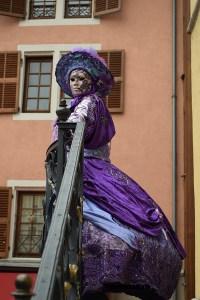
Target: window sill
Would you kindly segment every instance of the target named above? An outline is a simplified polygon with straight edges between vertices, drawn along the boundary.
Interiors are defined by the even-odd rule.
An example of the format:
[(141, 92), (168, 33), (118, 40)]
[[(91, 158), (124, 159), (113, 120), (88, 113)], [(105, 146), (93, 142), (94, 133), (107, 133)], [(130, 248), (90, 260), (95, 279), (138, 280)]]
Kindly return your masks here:
[(40, 263), (41, 258), (30, 259), (32, 258), (11, 258), (9, 259), (0, 259), (0, 270), (2, 271), (13, 270), (11, 271), (17, 270), (21, 270), (19, 271), (26, 270), (38, 270)]
[(59, 26), (66, 25), (96, 25), (100, 24), (100, 19), (98, 18), (82, 18), (58, 19), (54, 18), (56, 19), (36, 19), (24, 20), (19, 22), (19, 26), (23, 27), (24, 26), (56, 26), (61, 25)]
[(28, 121), (33, 120), (55, 120), (56, 116), (56, 115), (55, 111), (54, 113), (50, 112), (52, 113), (23, 113), (21, 112), (17, 114), (13, 114), (13, 120), (30, 120)]

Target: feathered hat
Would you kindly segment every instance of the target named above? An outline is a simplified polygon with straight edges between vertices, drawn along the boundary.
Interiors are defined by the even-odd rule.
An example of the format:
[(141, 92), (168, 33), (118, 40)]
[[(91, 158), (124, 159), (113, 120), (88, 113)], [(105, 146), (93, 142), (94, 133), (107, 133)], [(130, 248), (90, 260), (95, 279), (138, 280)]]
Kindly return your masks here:
[(96, 50), (90, 48), (88, 49), (78, 48), (69, 52), (61, 57), (57, 64), (55, 73), (57, 81), (63, 91), (70, 96), (73, 96), (70, 89), (69, 78), (72, 71), (76, 69), (81, 69), (87, 72), (91, 76), (93, 83), (93, 88), (95, 92), (97, 92), (102, 96), (106, 96), (110, 91), (112, 87), (114, 82), (113, 77), (104, 60), (97, 54)]

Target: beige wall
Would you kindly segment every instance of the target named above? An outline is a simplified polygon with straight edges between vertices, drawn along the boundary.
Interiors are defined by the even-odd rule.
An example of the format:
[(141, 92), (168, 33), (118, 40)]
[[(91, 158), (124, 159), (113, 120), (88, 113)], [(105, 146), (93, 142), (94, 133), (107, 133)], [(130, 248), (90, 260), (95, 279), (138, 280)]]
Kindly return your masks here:
[[(200, 174), (200, 158), (199, 154), (200, 144), (200, 103), (199, 99), (200, 95), (200, 87), (199, 83), (200, 73), (200, 59), (199, 55), (200, 51), (200, 17), (198, 17), (195, 28), (192, 33), (191, 40), (192, 68), (191, 66), (192, 72), (192, 97), (193, 129), (193, 145), (194, 153), (193, 151), (194, 159), (194, 180), (195, 202), (195, 261), (196, 293), (196, 297), (199, 298), (200, 296), (200, 233), (199, 235), (200, 229), (200, 217), (199, 219), (200, 211), (200, 186), (199, 182)], [(191, 1), (191, 12), (194, 6), (195, 1)]]

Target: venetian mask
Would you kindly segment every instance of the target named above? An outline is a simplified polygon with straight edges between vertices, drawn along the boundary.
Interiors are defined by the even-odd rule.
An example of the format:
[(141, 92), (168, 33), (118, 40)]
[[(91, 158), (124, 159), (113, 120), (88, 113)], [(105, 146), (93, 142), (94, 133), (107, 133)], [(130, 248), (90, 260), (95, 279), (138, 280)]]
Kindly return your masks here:
[(70, 80), (70, 88), (73, 96), (78, 96), (87, 94), (91, 91), (92, 85), (92, 80), (89, 74), (83, 70), (79, 69), (75, 69), (77, 70), (72, 71), (70, 75), (69, 82)]

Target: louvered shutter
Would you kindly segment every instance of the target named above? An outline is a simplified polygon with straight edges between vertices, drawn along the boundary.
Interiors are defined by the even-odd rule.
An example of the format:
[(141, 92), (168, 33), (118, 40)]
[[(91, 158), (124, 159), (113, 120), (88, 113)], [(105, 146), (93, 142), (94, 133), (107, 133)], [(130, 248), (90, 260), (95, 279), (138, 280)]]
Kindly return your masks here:
[(111, 92), (110, 92), (109, 96), (106, 97), (106, 101), (107, 107), (108, 107), (110, 112), (123, 112), (123, 88), (124, 82), (123, 78), (124, 68), (124, 51), (120, 50), (113, 50), (111, 51), (98, 51), (99, 55), (105, 60), (108, 66), (114, 77), (115, 84), (114, 85)]
[(12, 189), (10, 188), (4, 187), (0, 187), (0, 258), (3, 258), (7, 257), (8, 253), (9, 245), (9, 241), (10, 223), (11, 203), (12, 191)]
[(108, 14), (115, 12), (120, 11), (121, 7), (121, 0), (94, 0), (94, 16), (100, 16)]
[(18, 96), (19, 82), (20, 60), (20, 52), (0, 52), (0, 113), (14, 113), (18, 112)]
[(17, 17), (24, 18), (25, 16), (26, 0), (0, 0), (0, 15), (5, 15)]

